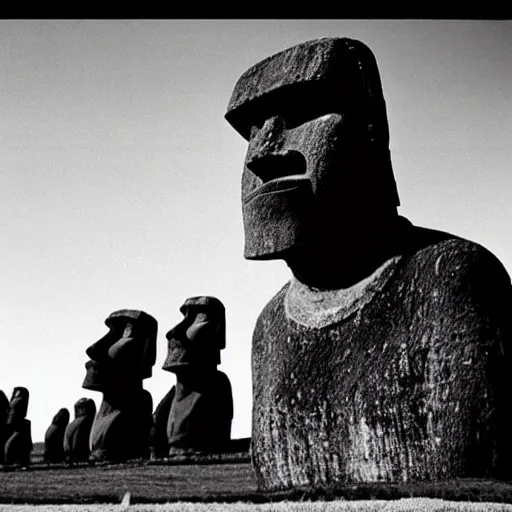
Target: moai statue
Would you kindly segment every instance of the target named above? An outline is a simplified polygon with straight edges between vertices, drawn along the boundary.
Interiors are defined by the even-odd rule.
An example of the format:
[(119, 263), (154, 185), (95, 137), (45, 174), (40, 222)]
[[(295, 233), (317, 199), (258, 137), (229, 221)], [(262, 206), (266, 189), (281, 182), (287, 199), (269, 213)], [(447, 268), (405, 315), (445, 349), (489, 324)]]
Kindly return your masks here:
[(25, 466), (30, 464), (30, 456), (33, 446), (31, 435), (31, 422), (26, 417), (28, 408), (29, 392), (25, 387), (15, 387), (10, 402), (9, 413), (6, 424), (6, 441), (4, 447), (4, 464), (17, 464)]
[(231, 387), (228, 377), (216, 368), (220, 361), (220, 350), (225, 349), (225, 310), (223, 305), (217, 298), (206, 296), (188, 298), (180, 308), (184, 316), (183, 320), (167, 333), (168, 345), (168, 354), (162, 369), (176, 374), (176, 384), (162, 400), (155, 411), (152, 438), (152, 449), (155, 457), (192, 452), (203, 453), (219, 452), (228, 448), (231, 434), (231, 425), (233, 414), (233, 403)]
[(387, 116), (378, 68), (372, 51), (363, 43), (346, 38), (324, 38), (297, 45), (257, 63), (242, 75), (235, 86), (226, 115), (227, 121), (249, 142), (242, 178), (242, 195), (246, 258), (254, 260), (284, 259), (293, 276), (262, 310), (254, 330), (252, 354), (253, 400), (252, 458), (260, 489), (319, 488), (346, 482), (436, 480), (460, 477), (511, 477), (511, 421), (508, 414), (511, 367), (511, 327), (512, 295), (509, 275), (497, 258), (482, 246), (447, 233), (418, 227), (397, 214), (399, 199), (391, 165)]
[(70, 462), (88, 462), (90, 454), (90, 436), (92, 427), (96, 413), (96, 406), (94, 400), (87, 398), (80, 398), (74, 405), (75, 416), (74, 420), (67, 425), (64, 436), (63, 447), (65, 454), (66, 460)]
[(157, 322), (153, 317), (141, 311), (124, 309), (114, 312), (104, 321), (110, 330), (105, 336), (85, 350), (91, 360), (86, 363), (87, 373), (82, 386), (86, 389), (102, 391), (103, 399), (93, 424), (90, 438), (91, 458), (95, 460), (121, 461), (134, 458), (149, 458), (149, 437), (152, 424), (152, 401), (150, 393), (143, 389), (143, 380), (151, 376), (156, 357)]
[(9, 402), (4, 392), (0, 389), (0, 465), (4, 465), (4, 448), (6, 441), (6, 435), (7, 421), (10, 407)]
[(65, 408), (61, 408), (53, 418), (51, 424), (46, 431), (44, 441), (44, 461), (50, 463), (57, 463), (65, 460), (64, 443), (64, 436), (66, 428), (69, 422), (70, 416), (69, 411)]

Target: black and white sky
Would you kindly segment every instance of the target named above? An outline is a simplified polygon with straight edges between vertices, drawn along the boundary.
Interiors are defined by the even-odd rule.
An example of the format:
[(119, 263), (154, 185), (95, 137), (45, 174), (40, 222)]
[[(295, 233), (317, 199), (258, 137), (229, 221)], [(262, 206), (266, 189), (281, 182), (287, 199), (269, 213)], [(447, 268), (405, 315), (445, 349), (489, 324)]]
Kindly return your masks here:
[[(85, 349), (107, 331), (103, 321), (111, 311), (124, 308), (142, 309), (159, 320), (157, 363), (145, 386), (152, 394), (155, 407), (174, 382), (174, 375), (160, 369), (166, 354), (165, 333), (183, 318), (178, 309), (188, 296), (215, 295), (225, 304), (227, 313), (227, 344), (220, 368), (231, 378), (235, 404), (233, 438), (251, 435), (251, 337), (255, 321), (263, 306), (291, 276), (282, 261), (252, 262), (244, 260), (240, 184), (246, 143), (223, 119), (237, 77), (255, 62), (297, 43), (324, 36), (345, 36), (362, 40), (374, 51), (380, 68), (390, 125), (392, 159), (402, 204), (399, 212), (418, 225), (449, 231), (487, 246), (512, 273), (512, 21), (364, 20), (0, 20), (0, 177), (0, 268), (2, 272), (0, 315), (0, 387), (9, 398), (14, 386), (25, 386), (31, 391), (28, 417), (32, 422), (34, 441), (41, 441), (53, 416), (62, 406), (72, 411), (74, 402), (84, 395), (100, 403), (102, 395), (80, 388), (85, 374)], [(343, 236), (343, 218), (335, 229)]]

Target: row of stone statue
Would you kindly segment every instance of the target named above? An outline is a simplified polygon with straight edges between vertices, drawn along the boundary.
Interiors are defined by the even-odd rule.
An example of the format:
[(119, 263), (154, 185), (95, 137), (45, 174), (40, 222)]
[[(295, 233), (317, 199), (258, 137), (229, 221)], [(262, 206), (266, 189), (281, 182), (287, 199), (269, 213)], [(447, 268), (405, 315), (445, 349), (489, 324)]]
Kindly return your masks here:
[[(75, 405), (75, 419), (69, 424), (69, 411), (63, 408), (58, 411), (45, 435), (45, 461), (50, 462), (99, 460), (119, 461), (136, 458), (163, 457), (174, 454), (230, 451), (233, 404), (231, 387), (228, 377), (216, 368), (220, 361), (220, 352), (225, 346), (225, 307), (215, 297), (202, 296), (187, 299), (180, 309), (184, 316), (183, 320), (167, 333), (168, 353), (162, 369), (175, 373), (176, 383), (160, 402), (153, 414), (153, 398), (143, 387), (143, 380), (151, 376), (156, 357), (157, 320), (143, 311), (125, 309), (113, 312), (105, 321), (109, 332), (85, 351), (90, 358), (86, 365), (86, 375), (82, 386), (87, 389), (101, 392), (103, 396), (98, 412), (92, 399), (82, 398)], [(29, 393), (25, 388), (15, 388), (7, 417), (7, 422), (4, 464), (28, 464), (32, 448), (30, 421), (26, 419)]]
[[(390, 155), (388, 119), (379, 71), (372, 51), (360, 41), (334, 37), (305, 42), (271, 56), (249, 68), (236, 83), (225, 118), (249, 142), (242, 175), (242, 205), (245, 239), (244, 257), (255, 260), (284, 259), (293, 276), (266, 305), (257, 319), (252, 342), (253, 403), (251, 456), (259, 489), (308, 487), (321, 489), (337, 483), (379, 481), (425, 481), (470, 477), (512, 479), (512, 419), (509, 394), (512, 374), (512, 287), (510, 277), (497, 257), (480, 245), (449, 233), (420, 227), (398, 214), (399, 196)], [(232, 414), (231, 392), (228, 379), (216, 369), (220, 349), (224, 347), (224, 309), (217, 300), (203, 297), (189, 300), (183, 305), (184, 321), (168, 333), (169, 353), (163, 368), (177, 374), (177, 384), (157, 407), (151, 427), (151, 398), (141, 387), (155, 361), (156, 320), (140, 311), (118, 311), (107, 318), (110, 333), (86, 350), (90, 358), (83, 387), (103, 392), (103, 401), (92, 426), (90, 441), (94, 458), (122, 458), (146, 454), (150, 437), (157, 453), (168, 453), (172, 447), (218, 448), (228, 441)]]

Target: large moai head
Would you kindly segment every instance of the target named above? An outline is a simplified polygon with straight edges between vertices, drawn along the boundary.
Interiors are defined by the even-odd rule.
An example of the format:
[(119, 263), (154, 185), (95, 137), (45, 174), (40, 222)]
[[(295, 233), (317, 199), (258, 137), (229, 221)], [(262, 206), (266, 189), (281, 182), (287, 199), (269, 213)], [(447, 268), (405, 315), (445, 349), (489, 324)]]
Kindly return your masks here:
[(344, 230), (359, 230), (372, 217), (385, 214), (395, 215), (399, 200), (390, 158), (388, 121), (379, 72), (373, 52), (361, 42), (346, 38), (324, 38), (300, 44), (269, 57), (248, 69), (237, 82), (227, 109), (226, 119), (249, 143), (242, 178), (242, 199), (245, 234), (245, 258), (250, 259), (288, 259), (291, 251), (314, 245), (323, 238), (332, 236), (332, 222), (342, 223)]
[(183, 320), (166, 334), (168, 342), (168, 354), (162, 369), (175, 373), (194, 369), (215, 368), (220, 362), (220, 350), (225, 349), (225, 308), (221, 301), (214, 297), (207, 296), (191, 297), (185, 301), (180, 310), (184, 316)]
[(137, 385), (152, 375), (152, 368), (156, 359), (157, 322), (153, 317), (142, 311), (125, 309), (111, 313), (104, 322), (110, 329), (107, 334), (88, 348), (86, 352), (90, 359), (86, 364), (87, 373), (82, 386), (86, 389), (107, 392), (117, 389), (122, 390), (124, 386), (133, 384)]
[(27, 388), (23, 387), (15, 387), (11, 396), (9, 412), (7, 423), (11, 425), (17, 424), (24, 420), (26, 417), (28, 409), (29, 397), (29, 392)]

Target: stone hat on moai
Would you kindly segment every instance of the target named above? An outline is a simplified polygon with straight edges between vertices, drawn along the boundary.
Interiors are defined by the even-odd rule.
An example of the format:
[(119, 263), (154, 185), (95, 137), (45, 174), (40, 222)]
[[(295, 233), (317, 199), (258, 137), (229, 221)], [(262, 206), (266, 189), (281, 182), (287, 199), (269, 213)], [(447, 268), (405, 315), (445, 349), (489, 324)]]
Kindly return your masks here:
[[(327, 207), (334, 211), (345, 202), (349, 212), (357, 205), (367, 208), (375, 204), (396, 208), (400, 204), (389, 152), (389, 127), (379, 71), (372, 51), (362, 42), (347, 38), (323, 38), (296, 45), (263, 60), (244, 72), (236, 84), (227, 109), (226, 119), (249, 143), (242, 181), (242, 198), (246, 238), (245, 257), (249, 259), (269, 259), (277, 257), (290, 247), (304, 244), (311, 240), (311, 234), (330, 215), (325, 213)], [(338, 113), (341, 120), (328, 119), (331, 113)], [(341, 218), (346, 214), (346, 210), (340, 210)]]
[(164, 370), (173, 372), (178, 369), (193, 366), (215, 366), (220, 364), (220, 350), (225, 349), (225, 308), (221, 301), (214, 297), (208, 296), (199, 296), (186, 299), (180, 310), (184, 316), (183, 320), (166, 334), (168, 342), (168, 355), (163, 366)]
[(137, 310), (123, 309), (111, 313), (104, 322), (110, 329), (108, 333), (95, 343), (86, 349), (86, 353), (92, 359), (86, 364), (87, 374), (83, 384), (84, 389), (100, 390), (105, 379), (116, 378), (120, 373), (135, 380), (149, 378), (152, 374), (152, 368), (156, 360), (157, 321), (147, 313)]

